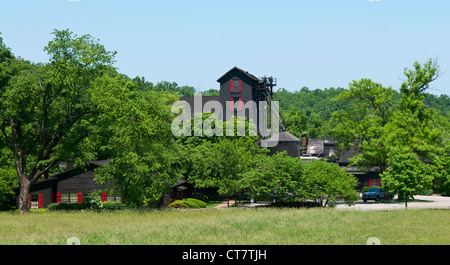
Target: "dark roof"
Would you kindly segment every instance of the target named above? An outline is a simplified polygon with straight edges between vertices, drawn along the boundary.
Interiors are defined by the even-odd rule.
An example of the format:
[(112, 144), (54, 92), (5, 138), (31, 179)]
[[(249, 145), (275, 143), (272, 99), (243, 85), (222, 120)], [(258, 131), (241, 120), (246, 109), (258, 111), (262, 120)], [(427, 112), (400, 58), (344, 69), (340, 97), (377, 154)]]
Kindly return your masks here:
[[(195, 96), (184, 96), (179, 98), (180, 101), (186, 101), (189, 105), (191, 109), (191, 118), (193, 118), (195, 113), (194, 110), (195, 112), (194, 105), (195, 107), (194, 100)], [(220, 103), (220, 96), (202, 96), (202, 101), (201, 112), (203, 112), (204, 107), (207, 102), (210, 101), (219, 101)]]
[[(76, 168), (71, 168), (53, 175), (46, 179), (41, 179), (37, 181), (34, 185), (41, 184), (47, 182), (49, 182), (54, 181), (63, 176), (66, 176), (73, 172), (76, 174), (76, 171), (83, 171), (83, 168), (78, 167)], [(96, 160), (98, 161), (93, 161), (89, 162), (89, 166), (100, 167), (100, 166), (109, 164), (109, 160)], [(16, 186), (18, 187), (14, 187), (13, 190), (17, 190), (20, 189), (20, 186)]]
[(243, 70), (235, 66), (236, 67), (234, 67), (227, 72), (218, 79), (217, 82), (222, 83), (222, 81), (221, 81), (225, 76), (231, 72), (236, 70), (241, 72), (247, 76), (251, 79), (255, 81), (258, 81), (258, 78), (251, 74), (246, 71)]
[(270, 142), (270, 146), (272, 146), (273, 143), (296, 143), (300, 144), (300, 139), (299, 139), (293, 135), (286, 131), (282, 131), (270, 137), (269, 139), (261, 140), (261, 146), (263, 147), (267, 147)]
[(286, 131), (282, 131), (278, 133), (278, 141), (281, 142), (300, 142), (300, 139), (298, 138)]

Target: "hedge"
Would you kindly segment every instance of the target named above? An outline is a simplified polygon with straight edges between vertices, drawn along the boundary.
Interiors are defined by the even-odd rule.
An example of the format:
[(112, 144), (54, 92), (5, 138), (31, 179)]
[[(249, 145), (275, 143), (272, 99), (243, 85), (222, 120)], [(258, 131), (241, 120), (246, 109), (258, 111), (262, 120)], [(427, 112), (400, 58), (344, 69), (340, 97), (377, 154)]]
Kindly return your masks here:
[(181, 200), (177, 200), (170, 204), (169, 205), (168, 207), (173, 209), (180, 208), (206, 208), (207, 204), (204, 202), (200, 200), (193, 198), (188, 198)]
[(104, 202), (98, 202), (76, 203), (67, 203), (63, 202), (59, 203), (53, 203), (49, 205), (48, 205), (47, 209), (50, 211), (54, 211), (65, 210), (69, 211), (74, 210), (122, 210), (128, 208), (126, 204), (119, 201), (106, 201)]

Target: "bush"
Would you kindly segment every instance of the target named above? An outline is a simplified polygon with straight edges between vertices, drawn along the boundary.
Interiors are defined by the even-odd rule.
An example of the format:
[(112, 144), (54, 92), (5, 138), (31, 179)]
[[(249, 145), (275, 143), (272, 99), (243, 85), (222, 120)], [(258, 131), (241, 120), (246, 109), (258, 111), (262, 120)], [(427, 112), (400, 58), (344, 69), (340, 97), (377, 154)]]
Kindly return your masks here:
[(303, 205), (299, 202), (314, 201), (313, 205), (330, 206), (335, 205), (337, 201), (344, 201), (350, 205), (360, 198), (355, 189), (357, 182), (356, 178), (348, 173), (345, 169), (341, 169), (337, 164), (319, 160), (315, 160), (308, 162), (304, 162), (300, 159), (288, 156), (286, 152), (282, 152), (271, 156), (261, 156), (256, 162), (254, 169), (243, 174), (242, 182), (242, 186), (251, 198), (273, 201), (275, 199), (276, 206), (287, 205)]
[(63, 202), (59, 203), (53, 203), (47, 206), (48, 211), (70, 210), (79, 210), (88, 209), (90, 208), (88, 203), (80, 203), (82, 204), (76, 203), (68, 203)]
[(189, 206), (186, 202), (179, 200), (177, 200), (167, 206), (172, 209), (186, 208), (189, 208)]
[(186, 198), (188, 199), (178, 200), (177, 200), (170, 204), (169, 205), (168, 207), (173, 209), (182, 208), (206, 208), (207, 204), (204, 202), (200, 200), (193, 198)]

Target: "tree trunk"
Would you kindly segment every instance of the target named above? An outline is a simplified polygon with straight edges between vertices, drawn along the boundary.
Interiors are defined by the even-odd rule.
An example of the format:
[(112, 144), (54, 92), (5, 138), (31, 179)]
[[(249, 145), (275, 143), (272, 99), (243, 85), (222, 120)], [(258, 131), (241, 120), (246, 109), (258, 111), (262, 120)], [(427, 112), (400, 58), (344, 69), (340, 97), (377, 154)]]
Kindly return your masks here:
[(21, 214), (22, 214), (29, 211), (29, 194), (30, 186), (28, 182), (29, 181), (20, 181), (22, 182), (20, 187), (19, 198), (19, 210)]

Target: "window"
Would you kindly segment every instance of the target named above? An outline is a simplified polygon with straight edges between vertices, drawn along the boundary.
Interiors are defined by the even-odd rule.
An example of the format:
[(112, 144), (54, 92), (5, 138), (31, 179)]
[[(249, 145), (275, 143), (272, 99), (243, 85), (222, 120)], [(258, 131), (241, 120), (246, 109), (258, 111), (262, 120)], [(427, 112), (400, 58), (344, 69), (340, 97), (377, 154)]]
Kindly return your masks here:
[(121, 197), (113, 196), (107, 196), (107, 201), (121, 201)]
[(379, 188), (380, 184), (380, 179), (369, 179), (369, 187), (374, 187), (378, 186)]
[(61, 193), (61, 202), (65, 202), (76, 203), (78, 202), (78, 193)]
[(30, 194), (29, 197), (30, 209), (39, 209), (39, 204), (40, 200), (39, 199), (39, 195), (37, 194)]
[[(242, 98), (230, 98), (230, 110), (232, 111), (236, 110), (241, 111), (243, 107), (243, 105)], [(239, 102), (238, 103), (236, 106), (235, 102)]]
[(233, 93), (241, 93), (242, 87), (242, 83), (240, 79), (231, 79), (230, 82), (230, 92)]

